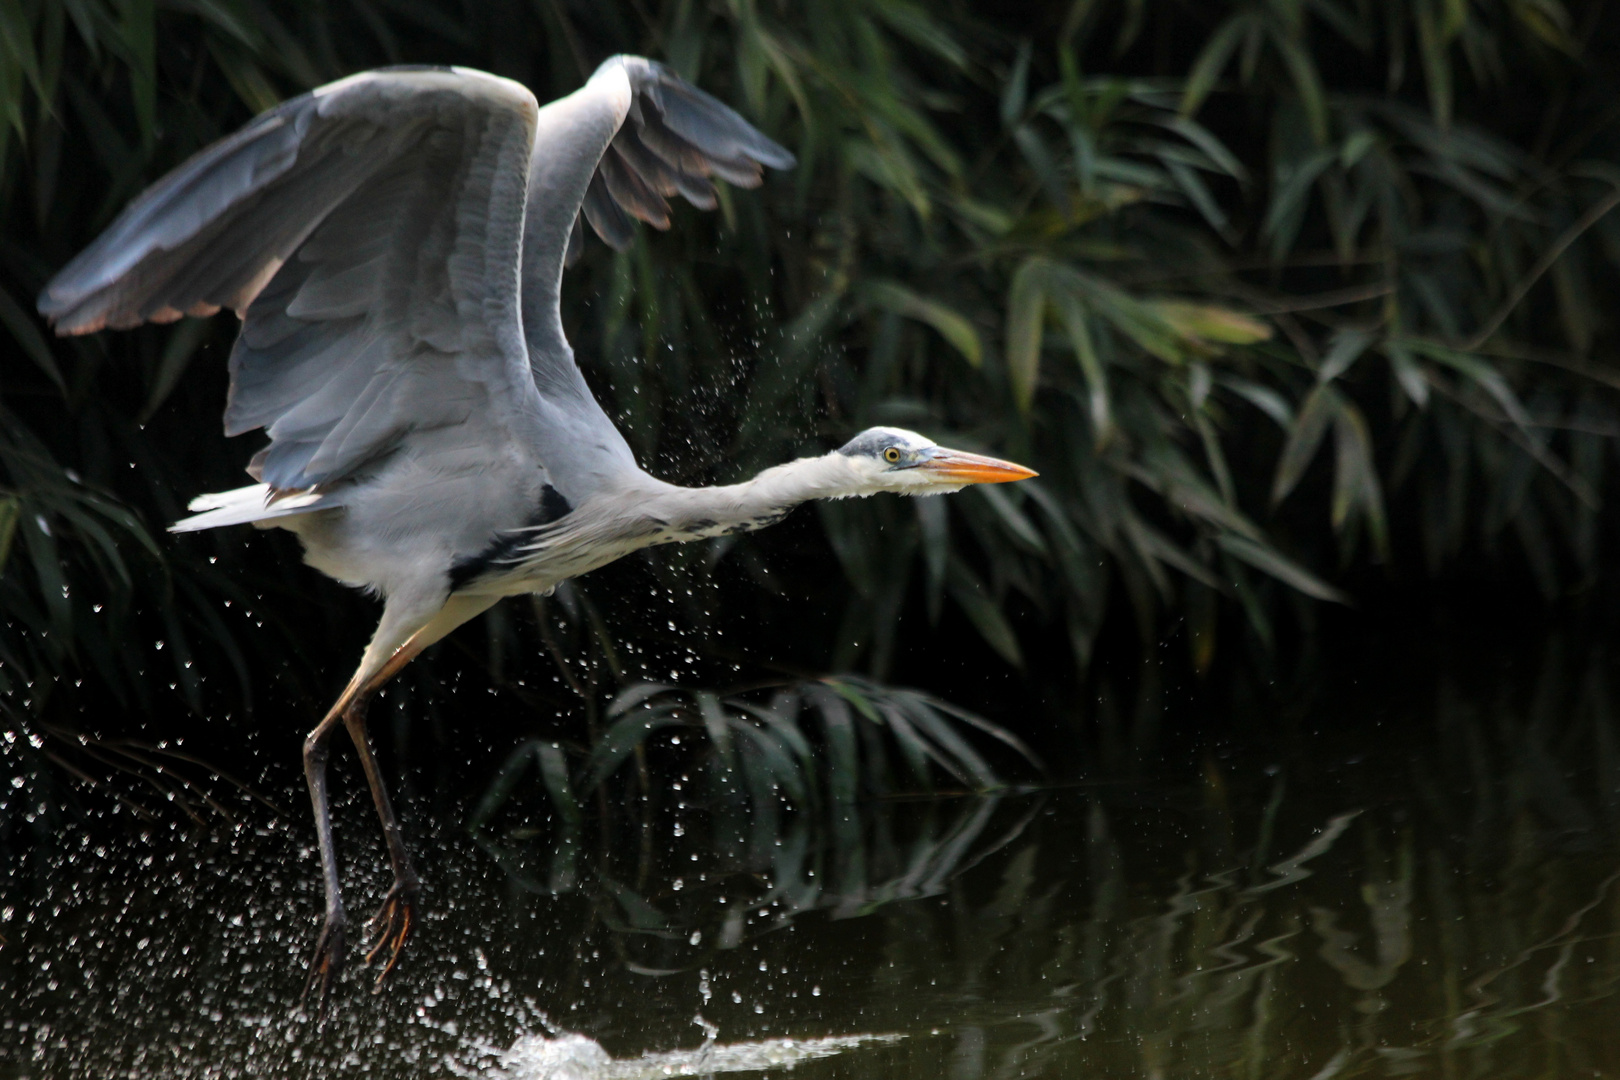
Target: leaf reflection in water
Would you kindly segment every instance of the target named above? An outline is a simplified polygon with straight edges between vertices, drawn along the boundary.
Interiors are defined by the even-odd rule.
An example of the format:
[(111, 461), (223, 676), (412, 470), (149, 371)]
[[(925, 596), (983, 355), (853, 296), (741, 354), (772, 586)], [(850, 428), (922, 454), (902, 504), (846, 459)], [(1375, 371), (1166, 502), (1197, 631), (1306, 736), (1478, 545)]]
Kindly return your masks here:
[[(1256, 738), (1254, 752), (1216, 747), (1196, 772), (986, 797), (866, 800), (758, 817), (728, 791), (689, 787), (568, 819), (544, 816), (546, 792), (509, 803), (476, 837), (450, 828), (421, 842), (428, 890), (422, 937), (388, 993), (373, 998), (350, 979), (326, 1028), (318, 1031), (295, 1008), (318, 899), (304, 822), (265, 824), (263, 808), (244, 807), (246, 827), (187, 842), (174, 830), (123, 827), (123, 813), (0, 870), (0, 1077), (241, 1078), (571, 1080), (756, 1072), (870, 1080), (1002, 1080), (1079, 1077), (1322, 1080), (1401, 1075), (1493, 1080), (1620, 1075), (1620, 879), (1620, 709), (1608, 693), (1609, 649), (1574, 662), (1552, 650), (1531, 695), (1519, 681), (1437, 678), (1430, 691), (1333, 706), (1289, 738)], [(387, 886), (376, 849), (352, 856), (358, 898)], [(1373, 708), (1388, 710), (1384, 729), (1349, 722)], [(370, 808), (357, 798), (339, 809), (361, 821)]]

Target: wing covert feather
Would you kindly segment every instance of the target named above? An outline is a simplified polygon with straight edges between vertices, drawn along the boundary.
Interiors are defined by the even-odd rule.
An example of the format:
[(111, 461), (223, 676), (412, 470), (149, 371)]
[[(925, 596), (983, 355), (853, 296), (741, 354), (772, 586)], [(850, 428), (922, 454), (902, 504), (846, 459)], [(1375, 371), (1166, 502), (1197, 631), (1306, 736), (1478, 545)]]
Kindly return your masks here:
[(460, 69), (415, 68), (367, 72), (290, 100), (188, 161), (142, 196), (46, 288), (39, 305), (61, 333), (81, 333), (234, 308), (244, 323), (232, 355), (227, 434), (265, 427), (272, 441), (253, 463), (255, 474), (278, 490), (329, 484), (396, 450), (416, 431), (480, 419), (485, 439), (511, 438), (513, 420), (533, 416), (535, 393), (521, 331), (519, 262), (536, 105), (530, 92), (514, 82)]

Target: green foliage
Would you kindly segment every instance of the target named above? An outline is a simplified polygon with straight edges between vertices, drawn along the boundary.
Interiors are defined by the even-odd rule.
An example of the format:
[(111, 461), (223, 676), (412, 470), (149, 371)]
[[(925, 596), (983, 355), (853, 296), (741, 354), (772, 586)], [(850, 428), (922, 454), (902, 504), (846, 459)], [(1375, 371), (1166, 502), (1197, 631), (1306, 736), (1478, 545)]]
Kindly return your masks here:
[[(875, 800), (783, 816), (757, 836), (684, 792), (613, 803), (615, 831), (574, 839), (575, 875), (559, 889), (543, 872), (558, 831), (496, 821), (491, 841), (518, 883), (538, 893), (584, 895), (597, 922), (573, 947), (619, 966), (568, 977), (618, 989), (707, 971), (712, 986), (738, 989), (745, 1019), (752, 989), (782, 1012), (796, 1006), (783, 971), (824, 988), (870, 1031), (971, 1031), (943, 1050), (908, 1038), (909, 1060), (882, 1064), (881, 1075), (932, 1074), (952, 1053), (978, 1076), (1207, 1076), (1235, 1070), (1242, 1076), (1386, 1075), (1393, 1059), (1419, 1075), (1564, 1076), (1608, 1046), (1607, 1003), (1620, 983), (1612, 838), (1620, 824), (1620, 722), (1606, 650), (1553, 635), (1542, 651), (1477, 652), (1453, 645), (1428, 650), (1411, 683), (1390, 680), (1367, 701), (1317, 687), (1279, 711), (1226, 702), (1246, 714), (1247, 737), (1204, 744), (1209, 755), (1174, 781), (1151, 749), (1156, 776), (1131, 782), (1118, 761), (1092, 763), (1110, 782), (1050, 793), (943, 799)], [(760, 972), (755, 984), (721, 981), (727, 973)], [(1166, 707), (1155, 700), (1141, 717), (1157, 723)], [(1371, 713), (1385, 718), (1380, 731), (1355, 723)]]
[(139, 680), (129, 666), (132, 656), (121, 647), (118, 631), (125, 626), (134, 582), (127, 556), (153, 560), (162, 558), (153, 539), (129, 509), (84, 484), (54, 461), (41, 443), (13, 416), (0, 411), (0, 561), (0, 667), (0, 710), (16, 709), (20, 695), (23, 709), (37, 711), (53, 688), (52, 672), (87, 671), (119, 690), (139, 696)]
[(726, 695), (653, 683), (634, 684), (617, 694), (601, 713), (608, 722), (574, 777), (561, 744), (538, 739), (520, 745), (510, 756), (473, 814), (469, 825), (476, 833), (503, 808), (533, 765), (568, 835), (577, 835), (583, 813), (581, 802), (635, 760), (644, 796), (649, 785), (647, 751), (654, 741), (686, 763), (699, 797), (735, 805), (750, 819), (773, 820), (784, 805), (808, 812), (902, 791), (932, 792), (942, 776), (959, 790), (986, 792), (1006, 785), (989, 758), (967, 736), (974, 732), (997, 741), (1038, 770), (1041, 763), (1015, 734), (974, 714), (918, 691), (886, 687), (857, 677), (827, 678), (778, 686), (766, 699), (752, 693)]
[[(732, 103), (800, 156), (801, 167), (756, 192), (724, 192), (719, 215), (684, 214), (668, 235), (646, 233), (622, 256), (594, 246), (569, 281), (567, 322), (591, 377), (645, 464), (682, 483), (735, 479), (744, 470), (824, 446), (869, 423), (899, 423), (1028, 462), (1041, 479), (1005, 489), (980, 489), (949, 500), (851, 502), (818, 508), (847, 585), (824, 660), (883, 678), (894, 662), (900, 626), (953, 612), (1014, 667), (1025, 663), (1032, 627), (1062, 627), (1078, 666), (1121, 599), (1146, 637), (1183, 615), (1199, 667), (1214, 660), (1215, 596), (1227, 598), (1261, 647), (1271, 647), (1288, 597), (1341, 601), (1336, 577), (1368, 560), (1436, 572), (1511, 542), (1549, 596), (1600, 570), (1600, 504), (1615, 425), (1613, 330), (1600, 299), (1620, 258), (1620, 151), (1611, 132), (1616, 91), (1596, 58), (1612, 42), (1598, 6), (1484, 0), (1474, 4), (1236, 1), (1202, 8), (1088, 1), (1011, 26), (993, 5), (904, 3), (561, 5), (498, 12), (435, 1), (167, 4), (24, 0), (5, 8), (0, 28), (0, 320), (13, 346), (4, 392), (21, 431), (0, 444), (8, 476), (31, 460), (78, 462), (86, 444), (182, 401), (192, 362), (229, 331), (185, 323), (163, 331), (51, 344), (25, 299), (145, 184), (190, 152), (283, 97), (350, 71), (398, 60), (468, 63), (525, 78), (543, 100), (575, 87), (590, 64), (613, 50), (663, 58)], [(84, 574), (111, 587), (146, 589), (154, 611), (195, 586), (119, 568), (150, 541), (122, 502), (154, 515), (169, 508), (103, 470), (80, 485), (42, 464), (28, 498), (57, 507), (82, 545)], [(49, 549), (18, 503), (3, 513), (10, 669), (27, 682), (68, 672), (95, 648), (57, 595)], [(683, 590), (724, 557), (758, 569), (751, 541), (667, 554), (654, 570)], [(140, 368), (142, 389), (128, 403), (103, 399), (109, 366)], [(187, 494), (220, 471), (168, 477)]]

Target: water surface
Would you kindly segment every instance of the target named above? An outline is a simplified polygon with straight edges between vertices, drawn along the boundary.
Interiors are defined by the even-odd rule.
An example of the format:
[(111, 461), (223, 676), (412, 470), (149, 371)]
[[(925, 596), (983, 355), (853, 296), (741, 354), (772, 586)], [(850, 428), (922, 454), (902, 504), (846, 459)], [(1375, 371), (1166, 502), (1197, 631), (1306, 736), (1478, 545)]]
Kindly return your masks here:
[[(378, 996), (357, 966), (339, 989), (331, 1019), (318, 1029), (297, 1006), (320, 898), (298, 791), (282, 793), (293, 813), (241, 810), (238, 826), (197, 829), (178, 815), (127, 828), (116, 813), (17, 863), (0, 896), (0, 1075), (19, 1077), (638, 1077), (721, 1074), (974, 1080), (1007, 1077), (1558, 1077), (1620, 1074), (1619, 734), (1597, 663), (1559, 666), (1536, 685), (1479, 690), (1445, 677), (1375, 708), (1358, 698), (1292, 722), (1293, 746), (1200, 749), (1183, 769), (1095, 768), (1086, 783), (984, 796), (872, 801), (759, 821), (675, 798), (618, 808), (576, 840), (546, 821), (497, 823), (475, 838), (446, 821), (420, 843), (428, 909), (407, 957)], [(386, 883), (364, 803), (354, 799), (339, 823), (352, 911), (368, 912)]]

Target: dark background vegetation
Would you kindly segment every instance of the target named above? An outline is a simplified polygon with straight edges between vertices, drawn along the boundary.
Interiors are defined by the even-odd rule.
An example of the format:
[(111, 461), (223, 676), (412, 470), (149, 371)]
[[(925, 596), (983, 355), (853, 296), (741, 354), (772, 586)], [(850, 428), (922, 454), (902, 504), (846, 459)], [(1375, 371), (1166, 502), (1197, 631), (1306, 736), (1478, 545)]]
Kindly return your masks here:
[[(290, 535), (230, 530), (172, 539), (161, 532), (194, 494), (238, 486), (256, 441), (220, 435), (231, 317), (58, 342), (31, 310), (38, 289), (148, 182), (276, 101), (357, 70), (397, 62), (462, 63), (525, 81), (542, 101), (567, 93), (616, 51), (660, 57), (795, 151), (801, 166), (615, 254), (593, 241), (565, 287), (565, 319), (588, 378), (651, 472), (678, 483), (728, 482), (785, 457), (828, 449), (868, 423), (895, 423), (1031, 464), (1040, 480), (933, 500), (877, 499), (807, 508), (759, 536), (655, 551), (596, 573), (547, 599), (507, 602), (411, 667), (376, 715), (396, 754), (423, 759), (458, 738), (486, 760), (475, 823), (529, 788), (563, 808), (608, 776), (645, 784), (661, 761), (705, 765), (743, 801), (834, 799), (930, 784), (980, 787), (1035, 773), (1002, 734), (1033, 744), (1060, 777), (1084, 761), (1120, 764), (1117, 733), (1174, 694), (1238, 700), (1295, 682), (1376, 627), (1409, 644), (1601, 607), (1613, 584), (1611, 476), (1620, 424), (1612, 296), (1620, 249), (1620, 20), (1601, 0), (1463, 0), (997, 3), (482, 0), (5, 0), (0, 12), (0, 696), (10, 774), (0, 842), (47, 828), (82, 781), (120, 775), (201, 806), (195, 762), (294, 765), (296, 741), (344, 682), (378, 609), (302, 566)], [(977, 730), (948, 700), (994, 721)], [(646, 679), (681, 688), (642, 698)]]

